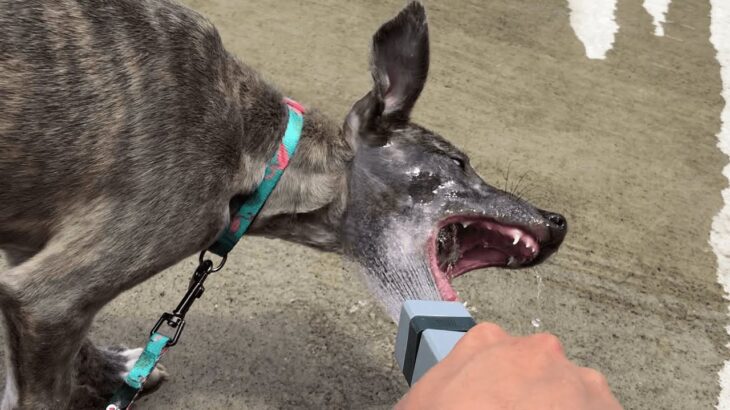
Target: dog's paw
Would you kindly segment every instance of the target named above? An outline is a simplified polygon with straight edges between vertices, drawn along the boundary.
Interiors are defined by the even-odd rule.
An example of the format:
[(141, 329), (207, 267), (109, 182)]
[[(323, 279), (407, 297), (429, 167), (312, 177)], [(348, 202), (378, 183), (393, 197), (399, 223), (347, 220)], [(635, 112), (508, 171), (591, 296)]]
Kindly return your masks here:
[[(151, 393), (159, 388), (161, 384), (169, 378), (169, 375), (164, 366), (158, 363), (155, 368), (145, 381), (142, 388), (141, 394), (146, 394)], [(119, 354), (125, 358), (124, 370), (121, 372), (120, 377), (124, 380), (132, 369), (143, 351), (142, 347), (133, 349), (127, 349), (119, 352)]]

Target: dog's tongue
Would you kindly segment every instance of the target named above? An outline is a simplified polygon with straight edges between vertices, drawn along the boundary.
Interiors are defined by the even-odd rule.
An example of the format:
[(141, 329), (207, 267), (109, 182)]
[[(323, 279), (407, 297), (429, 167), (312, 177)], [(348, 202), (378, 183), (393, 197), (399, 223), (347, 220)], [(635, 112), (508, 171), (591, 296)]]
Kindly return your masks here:
[(453, 278), (464, 274), (478, 267), (491, 266), (503, 266), (507, 264), (509, 260), (509, 256), (500, 250), (495, 248), (474, 248), (464, 252), (459, 263), (459, 269), (449, 274), (449, 277)]
[[(491, 235), (485, 237), (484, 232), (478, 229), (471, 229), (467, 228), (462, 236), (461, 244), (462, 250), (462, 262), (465, 267), (481, 264), (495, 265), (506, 265), (509, 259), (509, 255), (503, 250), (505, 246), (509, 246), (508, 240), (504, 237), (500, 235)], [(467, 272), (463, 271), (460, 274)]]

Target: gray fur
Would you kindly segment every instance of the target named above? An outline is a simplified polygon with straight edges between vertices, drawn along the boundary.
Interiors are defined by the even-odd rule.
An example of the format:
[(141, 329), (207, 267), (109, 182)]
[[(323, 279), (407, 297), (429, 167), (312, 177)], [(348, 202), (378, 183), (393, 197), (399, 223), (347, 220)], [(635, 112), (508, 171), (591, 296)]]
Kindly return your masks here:
[[(214, 27), (195, 12), (168, 0), (0, 0), (0, 249), (5, 250), (12, 267), (0, 275), (0, 302), (6, 325), (8, 376), (2, 409), (85, 408), (103, 401), (120, 381), (124, 358), (117, 350), (96, 348), (85, 336), (96, 313), (114, 297), (177, 262), (209, 246), (229, 222), (232, 207), (256, 188), (288, 122), (281, 93), (225, 50)], [(394, 141), (401, 158), (439, 164), (440, 178), (464, 179), (450, 158), (468, 159), (442, 138), (409, 122), (409, 113), (423, 87), (428, 69), (428, 32), (423, 7), (414, 2), (375, 35), (373, 50), (374, 89), (355, 105), (342, 128), (313, 109), (307, 112), (299, 150), (251, 231), (338, 253), (351, 248), (358, 233), (369, 226), (353, 224), (362, 215), (372, 218), (393, 214), (402, 198), (366, 196), (367, 189), (353, 169), (375, 163), (371, 149)], [(480, 195), (492, 198), (492, 205), (483, 207), (484, 214), (495, 211), (507, 222), (536, 226), (543, 241), (550, 241), (550, 223), (532, 206), (486, 186), (469, 168), (472, 201)], [(407, 195), (426, 193), (434, 179), (405, 182)], [(382, 184), (392, 184), (403, 195), (402, 179), (383, 177)], [(430, 156), (449, 160), (450, 168)], [(435, 199), (425, 194), (423, 202)]]

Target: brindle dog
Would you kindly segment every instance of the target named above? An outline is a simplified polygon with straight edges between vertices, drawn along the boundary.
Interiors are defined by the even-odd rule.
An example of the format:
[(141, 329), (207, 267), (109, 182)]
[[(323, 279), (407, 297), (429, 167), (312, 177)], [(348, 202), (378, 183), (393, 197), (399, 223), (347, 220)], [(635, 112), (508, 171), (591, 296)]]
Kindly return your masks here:
[[(90, 402), (102, 402), (120, 384), (127, 362), (140, 352), (98, 348), (86, 337), (95, 314), (113, 298), (177, 262), (208, 247), (228, 224), (234, 204), (255, 190), (288, 122), (281, 93), (224, 49), (216, 29), (197, 13), (168, 0), (0, 0), (0, 245), (11, 267), (0, 275), (0, 299), (6, 330), (7, 381), (1, 409), (81, 408)], [(429, 59), (428, 32), (424, 8), (415, 1), (379, 29), (373, 38), (371, 64), (374, 87), (354, 105), (341, 127), (314, 109), (308, 110), (298, 152), (250, 231), (330, 251), (347, 252), (364, 265), (369, 285), (391, 311), (405, 298), (457, 298), (448, 281), (466, 271), (487, 266), (523, 267), (540, 262), (557, 249), (566, 232), (565, 218), (539, 209), (480, 180), (464, 154), (435, 133), (410, 122), (409, 115), (426, 81)], [(148, 382), (155, 383), (164, 375), (158, 370)]]

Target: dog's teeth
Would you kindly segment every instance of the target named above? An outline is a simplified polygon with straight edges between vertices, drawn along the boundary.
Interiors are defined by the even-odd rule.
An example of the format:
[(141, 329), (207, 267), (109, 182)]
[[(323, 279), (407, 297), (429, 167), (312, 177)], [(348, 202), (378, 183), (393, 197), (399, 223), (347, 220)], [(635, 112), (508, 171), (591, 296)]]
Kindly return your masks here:
[(461, 224), (463, 228), (466, 228), (472, 224), (472, 222), (462, 222)]
[(513, 240), (512, 245), (516, 245), (518, 243), (522, 236), (522, 233), (520, 232), (515, 232)]
[(507, 266), (513, 266), (514, 262), (516, 261), (515, 257), (511, 256), (510, 256), (507, 263)]

